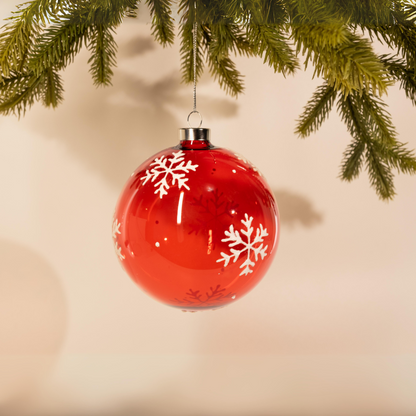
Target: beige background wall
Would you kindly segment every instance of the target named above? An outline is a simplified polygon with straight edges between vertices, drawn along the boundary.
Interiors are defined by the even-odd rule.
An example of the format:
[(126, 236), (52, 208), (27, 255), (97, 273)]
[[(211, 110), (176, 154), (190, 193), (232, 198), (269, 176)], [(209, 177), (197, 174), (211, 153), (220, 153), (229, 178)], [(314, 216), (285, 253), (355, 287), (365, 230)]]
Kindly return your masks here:
[[(250, 295), (223, 311), (185, 314), (157, 303), (138, 290), (118, 265), (113, 251), (110, 229), (113, 208), (124, 181), (140, 162), (160, 149), (177, 144), (177, 127), (183, 127), (192, 103), (191, 89), (180, 84), (179, 43), (167, 50), (160, 47), (151, 38), (146, 9), (139, 20), (126, 23), (118, 30), (119, 62), (112, 88), (94, 89), (87, 68), (88, 53), (82, 53), (65, 73), (65, 102), (55, 112), (37, 105), (22, 119), (0, 117), (0, 415), (94, 415), (109, 416), (128, 415), (235, 416), (270, 415), (414, 415), (416, 411), (416, 177), (397, 176), (397, 198), (389, 204), (380, 202), (370, 188), (366, 174), (350, 185), (337, 180), (342, 153), (351, 138), (335, 112), (316, 135), (304, 141), (294, 137), (295, 121), (320, 80), (312, 80), (310, 71), (285, 79), (255, 59), (237, 59), (239, 69), (246, 75), (246, 93), (237, 100), (227, 97), (206, 74), (198, 88), (199, 105), (216, 145), (231, 148), (248, 157), (264, 173), (274, 191), (281, 211), (282, 229), (280, 246), (273, 266), (261, 284)], [(387, 100), (402, 141), (416, 148), (415, 111), (402, 93), (393, 87)], [(17, 1), (1, 0), (0, 17), (6, 17)]]

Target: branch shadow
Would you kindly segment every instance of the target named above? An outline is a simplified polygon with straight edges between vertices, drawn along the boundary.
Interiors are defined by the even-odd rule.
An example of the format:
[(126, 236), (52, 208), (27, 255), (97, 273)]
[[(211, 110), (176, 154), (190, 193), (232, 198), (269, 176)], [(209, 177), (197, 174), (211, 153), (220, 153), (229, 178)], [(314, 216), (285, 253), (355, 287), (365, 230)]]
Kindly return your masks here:
[(323, 222), (323, 214), (317, 211), (310, 200), (303, 196), (287, 190), (274, 190), (273, 192), (279, 208), (280, 218), (282, 226), (285, 226), (291, 229), (295, 228), (297, 225), (305, 228), (311, 228), (320, 224)]
[(119, 49), (118, 54), (120, 58), (129, 58), (142, 55), (148, 52), (156, 49), (155, 40), (151, 37), (136, 36), (123, 44), (120, 45)]

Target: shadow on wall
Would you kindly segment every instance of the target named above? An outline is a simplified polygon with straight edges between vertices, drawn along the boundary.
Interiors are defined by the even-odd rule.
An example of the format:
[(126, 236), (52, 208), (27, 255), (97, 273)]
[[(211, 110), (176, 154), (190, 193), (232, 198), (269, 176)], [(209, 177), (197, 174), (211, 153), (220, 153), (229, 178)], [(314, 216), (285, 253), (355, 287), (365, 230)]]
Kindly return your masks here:
[[(145, 82), (135, 76), (120, 69), (116, 70), (112, 87), (96, 89), (93, 87), (87, 64), (83, 61), (82, 65), (71, 65), (65, 73), (65, 102), (54, 112), (38, 106), (28, 113), (27, 118), (30, 127), (44, 136), (64, 142), (66, 147), (90, 168), (102, 175), (107, 182), (118, 188), (124, 184), (133, 170), (147, 158), (161, 150), (178, 144), (178, 128), (186, 125), (186, 116), (192, 108), (192, 91), (190, 86), (181, 84), (179, 72), (174, 72), (151, 83)], [(237, 113), (237, 103), (229, 99), (216, 99), (199, 95), (205, 118), (230, 117)], [(154, 51), (154, 41), (150, 38), (137, 38), (120, 45), (120, 67), (125, 66), (127, 58), (135, 57)], [(178, 109), (183, 112), (183, 120), (178, 120), (176, 116)], [(211, 82), (209, 77), (204, 77), (199, 84)], [(86, 61), (87, 51), (80, 58)], [(152, 53), (144, 59), (152, 59)], [(134, 66), (139, 65), (134, 60)]]
[(280, 218), (282, 226), (286, 226), (292, 229), (298, 225), (306, 228), (310, 228), (319, 225), (323, 220), (323, 215), (316, 211), (310, 200), (303, 196), (286, 190), (274, 190), (273, 192), (279, 208)]
[(63, 289), (56, 274), (47, 262), (40, 255), (21, 245), (7, 241), (0, 241), (0, 415), (8, 407), (20, 402), (23, 397), (31, 396), (39, 382), (45, 378), (54, 364), (63, 344), (67, 326), (67, 312), (66, 301)]

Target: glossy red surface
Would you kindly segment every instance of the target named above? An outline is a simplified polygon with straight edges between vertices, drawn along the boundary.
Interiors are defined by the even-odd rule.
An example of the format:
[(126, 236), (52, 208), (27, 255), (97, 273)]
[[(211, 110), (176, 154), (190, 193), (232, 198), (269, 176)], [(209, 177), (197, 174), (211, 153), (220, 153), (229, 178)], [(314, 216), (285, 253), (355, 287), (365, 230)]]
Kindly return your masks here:
[(113, 240), (117, 255), (123, 268), (144, 291), (165, 304), (185, 310), (214, 309), (236, 301), (252, 289), (265, 274), (271, 263), (277, 248), (279, 233), (279, 223), (277, 206), (272, 193), (263, 177), (250, 162), (228, 150), (212, 146), (207, 142), (182, 142), (179, 146), (163, 150), (146, 161), (134, 172), (126, 184), (117, 204), (113, 220)]

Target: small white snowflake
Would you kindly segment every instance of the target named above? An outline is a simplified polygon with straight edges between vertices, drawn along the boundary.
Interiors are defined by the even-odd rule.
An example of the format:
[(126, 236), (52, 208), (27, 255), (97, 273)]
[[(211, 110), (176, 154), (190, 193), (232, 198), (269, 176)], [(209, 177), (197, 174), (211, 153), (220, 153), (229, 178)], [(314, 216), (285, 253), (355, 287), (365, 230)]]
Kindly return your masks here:
[[(247, 241), (243, 241), (239, 231), (235, 230), (233, 225), (230, 226), (229, 231), (224, 231), (227, 238), (220, 240), (223, 242), (230, 242), (229, 244), (231, 255), (221, 252), (222, 258), (217, 260), (218, 263), (224, 261), (224, 268), (228, 265), (231, 259), (234, 258), (234, 264), (242, 253), (247, 252), (247, 258), (240, 267), (245, 269), (240, 274), (240, 276), (247, 275), (254, 271), (249, 267), (253, 267), (258, 260), (259, 255), (262, 261), (267, 254), (266, 251), (269, 246), (263, 247), (263, 238), (268, 236), (267, 228), (263, 228), (263, 224), (260, 224), (260, 228), (257, 228), (255, 237), (253, 241), (251, 241), (252, 234), (254, 229), (251, 225), (254, 217), (249, 218), (247, 214), (245, 214), (245, 220), (240, 220), (247, 229), (241, 229), (241, 234), (245, 235)], [(251, 252), (254, 252), (255, 261), (250, 260)], [(232, 248), (239, 245), (244, 246), (239, 250)]]
[(123, 261), (125, 258), (121, 251), (121, 247), (118, 245), (117, 238), (117, 234), (121, 234), (120, 229), (121, 223), (119, 223), (117, 218), (116, 218), (113, 223), (112, 226), (112, 236), (114, 240), (114, 248), (116, 253), (120, 260), (121, 261)]
[(112, 226), (112, 233), (113, 239), (115, 239), (117, 238), (117, 234), (121, 234), (120, 229), (121, 224), (120, 222), (119, 224), (117, 219), (115, 219)]
[(120, 261), (122, 261), (126, 258), (125, 257), (121, 252), (121, 248), (120, 245), (119, 247), (117, 242), (116, 241), (114, 246), (116, 255), (119, 257)]
[[(174, 185), (177, 180), (179, 189), (183, 186), (188, 190), (190, 189), (186, 182), (190, 179), (185, 177), (191, 170), (195, 171), (198, 165), (192, 165), (192, 161), (188, 161), (185, 165), (185, 153), (181, 150), (177, 152), (172, 152), (173, 157), (169, 159), (164, 156), (157, 158), (149, 166), (156, 166), (150, 170), (146, 170), (146, 175), (139, 180), (144, 180), (143, 184), (145, 184), (150, 178), (153, 183), (161, 174), (162, 176), (161, 180), (153, 185), (157, 188), (154, 194), (159, 193), (161, 200), (163, 195), (167, 195), (167, 191), (170, 187), (167, 181), (168, 176), (172, 175), (172, 185)], [(183, 172), (185, 173), (178, 173)]]
[(253, 171), (257, 172), (260, 176), (264, 176), (262, 174), (256, 167), (253, 163), (246, 159), (241, 155), (237, 153), (234, 153), (238, 160), (240, 160), (249, 165), (252, 167)]

